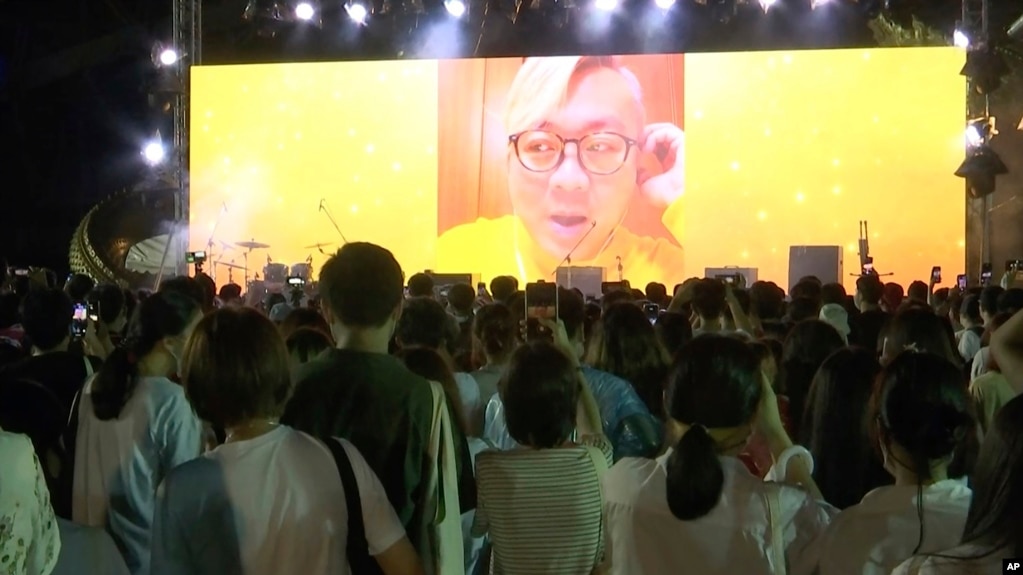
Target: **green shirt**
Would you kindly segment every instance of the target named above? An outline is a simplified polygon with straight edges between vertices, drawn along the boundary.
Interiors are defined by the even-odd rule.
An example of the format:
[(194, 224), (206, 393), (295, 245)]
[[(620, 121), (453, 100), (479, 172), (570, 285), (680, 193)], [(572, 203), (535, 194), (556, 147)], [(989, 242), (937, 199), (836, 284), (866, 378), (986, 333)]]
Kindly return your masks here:
[[(418, 548), (418, 527), (421, 523), (424, 481), (431, 462), (427, 456), (432, 422), (433, 400), (429, 382), (408, 370), (399, 359), (383, 354), (332, 349), (301, 367), (295, 375), (295, 388), (280, 421), (316, 437), (342, 437), (355, 445), (379, 478), (412, 543)], [(454, 434), (458, 465), (461, 513), (475, 508), (475, 488), (465, 435), (456, 428)]]

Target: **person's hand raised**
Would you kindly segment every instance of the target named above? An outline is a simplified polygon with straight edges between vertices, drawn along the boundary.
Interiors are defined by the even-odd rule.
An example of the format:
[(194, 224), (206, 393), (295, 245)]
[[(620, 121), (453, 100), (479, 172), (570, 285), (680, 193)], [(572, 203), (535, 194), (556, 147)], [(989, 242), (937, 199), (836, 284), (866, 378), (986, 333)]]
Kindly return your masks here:
[(642, 153), (653, 154), (660, 164), (662, 172), (651, 175), (640, 172), (639, 176), (640, 192), (654, 206), (665, 209), (674, 203), (682, 194), (684, 190), (685, 135), (681, 128), (670, 123), (654, 123), (645, 127), (641, 137), (639, 146)]

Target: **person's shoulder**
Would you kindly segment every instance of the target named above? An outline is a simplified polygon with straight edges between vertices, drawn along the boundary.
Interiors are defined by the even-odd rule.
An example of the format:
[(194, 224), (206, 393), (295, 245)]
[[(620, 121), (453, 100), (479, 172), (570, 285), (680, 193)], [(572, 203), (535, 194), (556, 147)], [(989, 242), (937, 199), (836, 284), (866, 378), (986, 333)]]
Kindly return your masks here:
[(31, 441), (26, 435), (0, 430), (0, 459), (6, 463), (11, 463), (13, 467), (17, 468), (16, 462), (20, 460), (29, 458), (34, 451)]

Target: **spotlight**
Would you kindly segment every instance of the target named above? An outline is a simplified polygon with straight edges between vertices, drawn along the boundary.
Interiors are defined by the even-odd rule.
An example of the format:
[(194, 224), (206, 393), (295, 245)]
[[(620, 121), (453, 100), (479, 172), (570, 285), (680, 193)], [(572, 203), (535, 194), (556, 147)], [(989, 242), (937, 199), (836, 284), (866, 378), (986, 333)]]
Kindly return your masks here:
[(764, 11), (766, 12), (777, 3), (777, 0), (759, 0), (759, 3)]
[(179, 57), (177, 51), (171, 48), (167, 48), (162, 51), (159, 55), (159, 59), (161, 64), (165, 66), (171, 66), (178, 62)]
[(993, 150), (985, 144), (974, 149), (956, 171), (955, 175), (966, 180), (970, 195), (975, 198), (980, 198), (995, 192), (996, 176), (1008, 173), (1008, 168)]
[(152, 62), (157, 68), (161, 68), (173, 66), (179, 62), (183, 56), (173, 46), (169, 46), (159, 42), (156, 42), (153, 47), (151, 53)]
[(1007, 35), (1011, 38), (1018, 41), (1023, 41), (1023, 16), (1018, 19), (1008, 28)]
[(141, 152), (146, 163), (151, 166), (156, 166), (162, 164), (166, 157), (166, 150), (158, 135), (157, 138), (146, 143), (143, 147)]
[(670, 9), (675, 3), (675, 0), (655, 0), (655, 5), (659, 8), (666, 11)]
[(957, 47), (965, 49), (970, 47), (970, 40), (966, 33), (959, 29), (956, 29), (953, 34), (953, 45)]
[(298, 20), (306, 22), (311, 21), (314, 17), (316, 12), (314, 6), (309, 2), (304, 1), (297, 3), (294, 10), (295, 16)]
[(462, 17), (466, 11), (466, 5), (463, 0), (445, 0), (444, 4), (449, 14), (456, 18)]
[(1001, 86), (1002, 78), (1009, 73), (1009, 69), (1005, 61), (995, 48), (989, 45), (972, 50), (967, 53), (967, 61), (959, 74), (970, 79), (975, 89), (978, 93), (986, 95), (996, 90)]
[(345, 9), (350, 18), (358, 24), (365, 24), (369, 13), (365, 5), (358, 3), (353, 2), (346, 4)]
[(812, 9), (816, 9), (820, 7), (831, 3), (831, 0), (811, 0), (811, 7)]
[(998, 134), (995, 117), (985, 118), (976, 119), (969, 121), (965, 133), (966, 144), (968, 148), (975, 148), (987, 144), (994, 136)]
[(618, 0), (595, 0), (594, 5), (598, 10), (606, 12), (610, 12), (616, 9), (618, 4)]

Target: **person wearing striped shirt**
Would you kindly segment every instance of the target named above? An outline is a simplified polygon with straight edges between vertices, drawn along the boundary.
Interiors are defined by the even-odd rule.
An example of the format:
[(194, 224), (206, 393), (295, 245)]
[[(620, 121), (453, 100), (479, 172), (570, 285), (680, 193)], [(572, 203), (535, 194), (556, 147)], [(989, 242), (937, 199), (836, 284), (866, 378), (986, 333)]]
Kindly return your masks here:
[[(473, 535), (489, 534), (493, 550), (490, 572), (496, 575), (530, 575), (535, 574), (588, 575), (602, 564), (604, 533), (600, 479), (612, 461), (612, 447), (602, 432), (599, 412), (592, 394), (582, 377), (562, 322), (543, 320), (555, 335), (554, 343), (535, 341), (524, 344), (513, 355), (500, 390), (509, 432), (520, 447), (508, 451), (490, 450), (479, 454), (476, 461), (478, 496)], [(580, 439), (576, 442), (570, 439), (576, 430)]]

